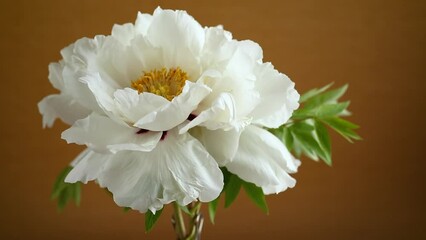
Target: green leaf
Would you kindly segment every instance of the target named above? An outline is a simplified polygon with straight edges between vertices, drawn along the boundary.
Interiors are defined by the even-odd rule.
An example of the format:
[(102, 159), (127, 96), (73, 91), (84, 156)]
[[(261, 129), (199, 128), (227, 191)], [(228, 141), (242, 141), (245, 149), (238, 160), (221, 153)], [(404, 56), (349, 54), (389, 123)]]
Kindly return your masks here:
[(316, 133), (318, 140), (320, 146), (324, 153), (325, 157), (324, 159), (323, 159), (326, 164), (330, 166), (332, 165), (331, 152), (331, 143), (330, 139), (329, 134), (325, 126), (321, 122), (317, 121), (315, 121), (315, 125)]
[(359, 127), (358, 126), (350, 122), (337, 117), (333, 118), (329, 118), (320, 120), (332, 128), (342, 136), (350, 142), (352, 142), (352, 138), (354, 140), (359, 140), (363, 139), (352, 129), (356, 129)]
[(72, 167), (68, 166), (67, 167), (63, 169), (57, 177), (54, 184), (51, 195), (51, 199), (57, 198), (61, 192), (66, 186), (64, 181), (69, 172), (72, 170)]
[(282, 136), (281, 138), (284, 143), (289, 151), (292, 151), (294, 147), (294, 139), (291, 133), (291, 132), (290, 128), (283, 128)]
[(316, 108), (314, 113), (316, 117), (321, 118), (323, 118), (332, 117), (340, 114), (349, 106), (350, 102), (348, 101), (345, 102), (332, 104), (326, 104), (322, 105), (317, 108)]
[(229, 181), (225, 189), (225, 206), (226, 208), (230, 206), (234, 201), (238, 195), (242, 184), (242, 182), (238, 176), (232, 174), (229, 178)]
[(313, 89), (301, 95), (299, 102), (301, 103), (305, 102), (315, 96), (325, 91), (334, 84), (332, 83), (329, 84), (319, 89)]
[(347, 83), (341, 87), (340, 88), (324, 92), (313, 97), (307, 102), (306, 103), (305, 108), (310, 109), (308, 108), (313, 108), (326, 103), (335, 103), (346, 91), (348, 87)]
[(161, 209), (155, 212), (157, 213), (153, 214), (149, 209), (145, 214), (145, 230), (146, 232), (150, 232), (153, 228), (156, 223), (160, 217), (163, 210), (164, 209)]
[(325, 153), (320, 146), (318, 142), (314, 136), (314, 132), (299, 131), (298, 129), (294, 129), (293, 134), (294, 138), (300, 143), (300, 146), (304, 152), (307, 156), (314, 160), (318, 160), (317, 156), (319, 156), (322, 160), (326, 159), (326, 155)]
[(57, 199), (57, 203), (58, 211), (60, 211), (61, 212), (71, 199), (75, 202), (76, 206), (79, 206), (81, 198), (81, 185), (79, 182), (73, 183), (68, 183), (64, 182), (65, 179), (68, 174), (72, 169), (72, 167), (68, 166), (69, 167), (64, 168), (58, 176), (54, 184), (51, 195), (51, 199)]
[(292, 133), (294, 138), (294, 150), (296, 154), (296, 155), (299, 159), (303, 153), (305, 155), (309, 158), (313, 160), (318, 161), (319, 159), (317, 153), (311, 148), (297, 137), (298, 136), (297, 133)]
[(179, 204), (179, 206), (183, 212), (187, 213), (185, 214), (191, 215), (191, 213), (187, 206), (180, 206)]
[(305, 121), (301, 121), (293, 124), (289, 127), (291, 130), (292, 131), (301, 132), (305, 132), (309, 133), (313, 131), (315, 127)]
[(208, 207), (209, 215), (211, 223), (215, 224), (214, 223), (214, 222), (218, 206), (219, 198), (221, 197), (219, 197), (214, 200), (208, 203)]
[(255, 184), (246, 182), (244, 180), (243, 187), (247, 194), (252, 201), (263, 211), (267, 214), (269, 213), (269, 211), (265, 198), (265, 196), (261, 188), (256, 186)]

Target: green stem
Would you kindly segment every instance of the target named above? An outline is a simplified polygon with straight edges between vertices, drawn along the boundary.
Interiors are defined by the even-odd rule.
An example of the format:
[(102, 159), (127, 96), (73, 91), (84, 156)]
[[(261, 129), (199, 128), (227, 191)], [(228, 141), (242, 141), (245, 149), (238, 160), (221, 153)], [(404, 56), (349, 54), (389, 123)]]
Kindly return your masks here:
[(174, 202), (173, 207), (174, 205), (174, 213), (175, 229), (178, 236), (178, 239), (184, 239), (184, 238), (186, 235), (186, 230), (184, 221), (182, 213), (182, 211), (179, 206), (178, 203)]
[[(178, 240), (200, 240), (203, 223), (203, 217), (200, 212), (201, 206), (201, 202), (193, 202), (187, 206), (188, 212), (184, 211), (186, 212), (189, 218), (188, 224), (188, 228), (185, 227), (185, 222), (183, 216), (183, 212), (180, 206), (176, 203), (174, 203), (174, 209), (173, 224), (176, 232), (178, 236)], [(190, 232), (185, 232), (187, 228)]]

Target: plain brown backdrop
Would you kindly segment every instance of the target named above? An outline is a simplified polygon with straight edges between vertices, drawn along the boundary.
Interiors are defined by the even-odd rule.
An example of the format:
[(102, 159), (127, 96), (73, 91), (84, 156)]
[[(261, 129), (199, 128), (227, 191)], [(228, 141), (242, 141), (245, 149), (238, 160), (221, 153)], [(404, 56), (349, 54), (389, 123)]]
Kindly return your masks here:
[(206, 221), (203, 239), (426, 239), (425, 174), (425, 85), (426, 1), (357, 0), (242, 1), (136, 1), (88, 0), (10, 1), (2, 0), (0, 4), (0, 61), (1, 73), (0, 114), (1, 127), (0, 208), (0, 239), (175, 239), (170, 222), (171, 208), (167, 207), (155, 229), (148, 236), (144, 232), (144, 216), (136, 212), (123, 213), (105, 192), (92, 183), (84, 186), (81, 207), (68, 206), (62, 214), (57, 213), (55, 203), (48, 199), (56, 174), (82, 150), (81, 146), (67, 145), (59, 136), (66, 126), (60, 122), (51, 129), (42, 130), (40, 117), (36, 105), (44, 96), (55, 92), (47, 79), (49, 62), (60, 60), (59, 50), (83, 36), (92, 37), (97, 34), (109, 34), (113, 23), (134, 22), (138, 10), (151, 13), (158, 4), (164, 8), (185, 9), (203, 25), (209, 26), (221, 24), (238, 39), (252, 39), (263, 47), (265, 61), (271, 61), (277, 69), (289, 75), (300, 92), (332, 82), (337, 86), (348, 83), (350, 87), (345, 99), (350, 99), (353, 116), (349, 119), (362, 126), (359, 132), (364, 140), (351, 145), (333, 133), (333, 168), (304, 158), (299, 173), (294, 175), (298, 182), (295, 188), (280, 194), (267, 197), (271, 214), (265, 215), (242, 194), (231, 208), (220, 207), (215, 226)]

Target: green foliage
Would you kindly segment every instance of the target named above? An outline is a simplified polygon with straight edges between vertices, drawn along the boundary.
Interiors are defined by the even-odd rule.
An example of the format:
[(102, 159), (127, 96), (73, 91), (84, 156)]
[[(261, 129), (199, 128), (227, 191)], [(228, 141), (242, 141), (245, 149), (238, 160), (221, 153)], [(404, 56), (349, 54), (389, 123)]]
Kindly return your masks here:
[(243, 180), (236, 175), (230, 172), (225, 168), (221, 168), (222, 172), (224, 176), (224, 187), (220, 196), (216, 199), (209, 203), (209, 214), (211, 222), (213, 223), (216, 215), (218, 204), (220, 197), (224, 195), (225, 201), (225, 209), (232, 205), (232, 204), (235, 201), (242, 187), (246, 193), (253, 203), (261, 209), (264, 213), (269, 213), (269, 211), (266, 200), (265, 201), (265, 196), (261, 188), (252, 183), (247, 182)]
[(151, 231), (160, 217), (163, 209), (159, 209), (161, 210), (156, 211), (156, 212), (154, 215), (149, 209), (145, 214), (145, 230), (147, 233)]
[(225, 207), (229, 207), (234, 201), (238, 195), (241, 188), (242, 182), (239, 177), (233, 174), (229, 173), (230, 174), (229, 181), (224, 189), (225, 189)]
[(326, 126), (336, 131), (346, 139), (351, 142), (354, 140), (359, 140), (362, 138), (354, 131), (358, 126), (348, 121), (340, 118), (349, 114), (348, 108), (350, 101), (339, 102), (339, 98), (347, 91), (348, 84), (336, 89), (329, 90), (332, 83), (322, 88), (311, 90), (301, 96), (300, 101), (303, 105), (299, 109), (294, 112), (292, 117), (288, 123), (277, 129), (270, 129), (270, 131), (280, 138), (285, 144), (290, 151), (294, 151), (299, 158), (301, 153), (314, 160), (322, 159), (328, 165), (332, 166), (331, 149), (331, 143), (328, 131)]
[(251, 200), (263, 211), (267, 214), (269, 213), (269, 211), (265, 198), (265, 196), (262, 189), (261, 188), (256, 186), (255, 184), (243, 181), (242, 179), (242, 185), (245, 191)]
[(81, 198), (81, 187), (79, 182), (75, 183), (68, 183), (64, 182), (65, 179), (68, 174), (72, 169), (73, 168), (69, 166), (64, 169), (61, 172), (56, 179), (53, 188), (51, 195), (51, 199), (57, 199), (57, 205), (58, 211), (60, 211), (61, 212), (70, 200), (73, 200), (77, 206), (79, 206)]
[(209, 212), (210, 220), (214, 225), (214, 221), (217, 210), (218, 205), (219, 201), (219, 197), (214, 200), (208, 203), (208, 210)]

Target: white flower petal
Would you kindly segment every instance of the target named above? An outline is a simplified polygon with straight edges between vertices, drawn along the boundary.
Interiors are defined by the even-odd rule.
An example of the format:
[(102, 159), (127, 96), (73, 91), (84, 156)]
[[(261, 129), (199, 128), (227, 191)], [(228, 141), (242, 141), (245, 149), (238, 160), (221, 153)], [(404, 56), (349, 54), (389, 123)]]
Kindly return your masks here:
[[(153, 46), (161, 49), (161, 65), (156, 68), (167, 67), (165, 68), (179, 67), (185, 70), (191, 79), (197, 79), (201, 72), (201, 67), (199, 63), (199, 55), (205, 42), (205, 35), (202, 26), (184, 11), (180, 11), (162, 10), (161, 8), (157, 8), (154, 12), (151, 24), (145, 37)], [(144, 69), (148, 71), (153, 69)]]
[(64, 81), (62, 76), (63, 66), (63, 61), (61, 61), (57, 63), (50, 63), (48, 69), (49, 67), (49, 77), (48, 75), (49, 80), (53, 87), (61, 91), (64, 89)]
[(241, 135), (239, 143), (239, 147), (234, 159), (226, 165), (227, 169), (241, 178), (246, 181), (251, 182), (262, 188), (265, 194), (277, 193), (285, 190), (289, 187), (294, 187), (296, 182), (288, 173), (297, 171), (297, 167), (300, 162), (290, 155), (290, 154), (281, 141), (272, 134), (267, 131), (255, 126), (250, 126), (245, 129)]
[(85, 149), (72, 163), (73, 168), (65, 178), (65, 182), (72, 183), (79, 181), (83, 183), (87, 183), (89, 181), (95, 180), (103, 169), (104, 164), (115, 155), (99, 154), (89, 149)]
[(86, 73), (83, 71), (77, 71), (73, 70), (70, 66), (66, 65), (63, 70), (64, 89), (62, 93), (70, 96), (77, 102), (84, 107), (93, 111), (98, 112), (103, 112), (96, 100), (92, 93), (86, 84), (80, 81), (80, 78), (85, 76)]
[(134, 37), (135, 36), (134, 25), (130, 23), (127, 23), (122, 25), (116, 24), (114, 25), (112, 29), (111, 36), (118, 40), (124, 45), (128, 45), (130, 42)]
[(196, 126), (203, 126), (211, 130), (221, 129), (226, 130), (230, 129), (231, 123), (236, 120), (235, 117), (235, 110), (234, 101), (232, 95), (228, 93), (221, 93), (216, 100), (212, 103), (211, 107), (203, 111), (196, 116), (193, 120), (189, 122), (180, 129), (180, 133), (183, 133)]
[(256, 88), (259, 92), (261, 101), (256, 107), (250, 115), (253, 117), (255, 123), (271, 128), (277, 128), (286, 122), (291, 116), (294, 110), (299, 107), (298, 101), (300, 96), (294, 88), (294, 83), (285, 75), (276, 71), (270, 63), (265, 63), (263, 64), (259, 64), (256, 68), (257, 75)]
[(136, 122), (140, 119), (154, 111), (158, 110), (162, 107), (170, 103), (168, 100), (160, 96), (150, 93), (145, 93), (139, 94), (138, 91), (130, 88), (126, 88), (117, 90), (114, 94), (114, 99), (117, 113), (121, 115), (123, 118), (128, 120), (132, 124)]
[(91, 74), (80, 78), (81, 82), (88, 85), (87, 86), (91, 92), (96, 100), (98, 108), (101, 108), (97, 112), (101, 114), (105, 114), (115, 121), (118, 122), (124, 121), (116, 114), (118, 110), (115, 102), (113, 96), (117, 86), (113, 86), (104, 81), (99, 74)]
[(195, 137), (199, 140), (218, 163), (220, 166), (224, 166), (233, 159), (237, 151), (238, 147), (239, 139), (242, 132), (236, 129), (232, 129), (227, 131), (221, 130), (214, 130), (212, 131), (205, 128), (198, 128), (199, 132)]
[(149, 27), (151, 24), (153, 16), (149, 14), (144, 14), (140, 12), (138, 12), (137, 18), (135, 22), (135, 29), (138, 34), (146, 35)]
[(69, 96), (62, 94), (54, 94), (48, 96), (41, 100), (38, 104), (39, 111), (43, 116), (43, 127), (51, 127), (56, 119), (59, 118), (64, 122), (71, 125), (77, 120), (83, 118), (87, 117), (90, 113), (90, 111), (82, 106)]
[(206, 86), (202, 84), (193, 83), (187, 80), (181, 94), (176, 97), (170, 102), (166, 105), (157, 111), (155, 111), (145, 116), (136, 122), (134, 126), (139, 128), (146, 129), (153, 131), (165, 131), (170, 129), (180, 124), (185, 121), (188, 117), (190, 113), (196, 109), (198, 105), (212, 90)]
[(197, 55), (199, 54), (204, 44), (205, 36), (203, 28), (192, 16), (188, 15), (186, 11), (181, 11), (163, 10), (158, 7), (154, 12), (152, 20), (146, 36), (150, 41), (153, 44), (164, 49), (166, 52), (171, 53), (179, 49), (186, 48), (190, 49), (192, 54)]
[(98, 180), (101, 186), (106, 187), (112, 192), (116, 203), (120, 206), (127, 206), (145, 213), (148, 209), (154, 212), (161, 209), (163, 205), (176, 200), (180, 205), (186, 205), (198, 198), (201, 201), (206, 202), (214, 200), (221, 192), (223, 185), (223, 176), (216, 162), (196, 139), (187, 134), (178, 135), (176, 129), (168, 132), (166, 137), (157, 146), (152, 152), (122, 152), (115, 154), (115, 158), (108, 162)]
[(120, 124), (119, 124), (107, 117), (95, 114), (91, 114), (90, 116), (84, 119), (76, 121), (72, 127), (62, 133), (62, 138), (66, 140), (69, 143), (75, 143), (87, 146), (95, 151), (102, 153), (115, 153), (123, 150), (146, 151), (151, 151), (156, 146), (160, 139), (162, 134), (161, 132), (146, 132), (139, 134), (138, 129)]

